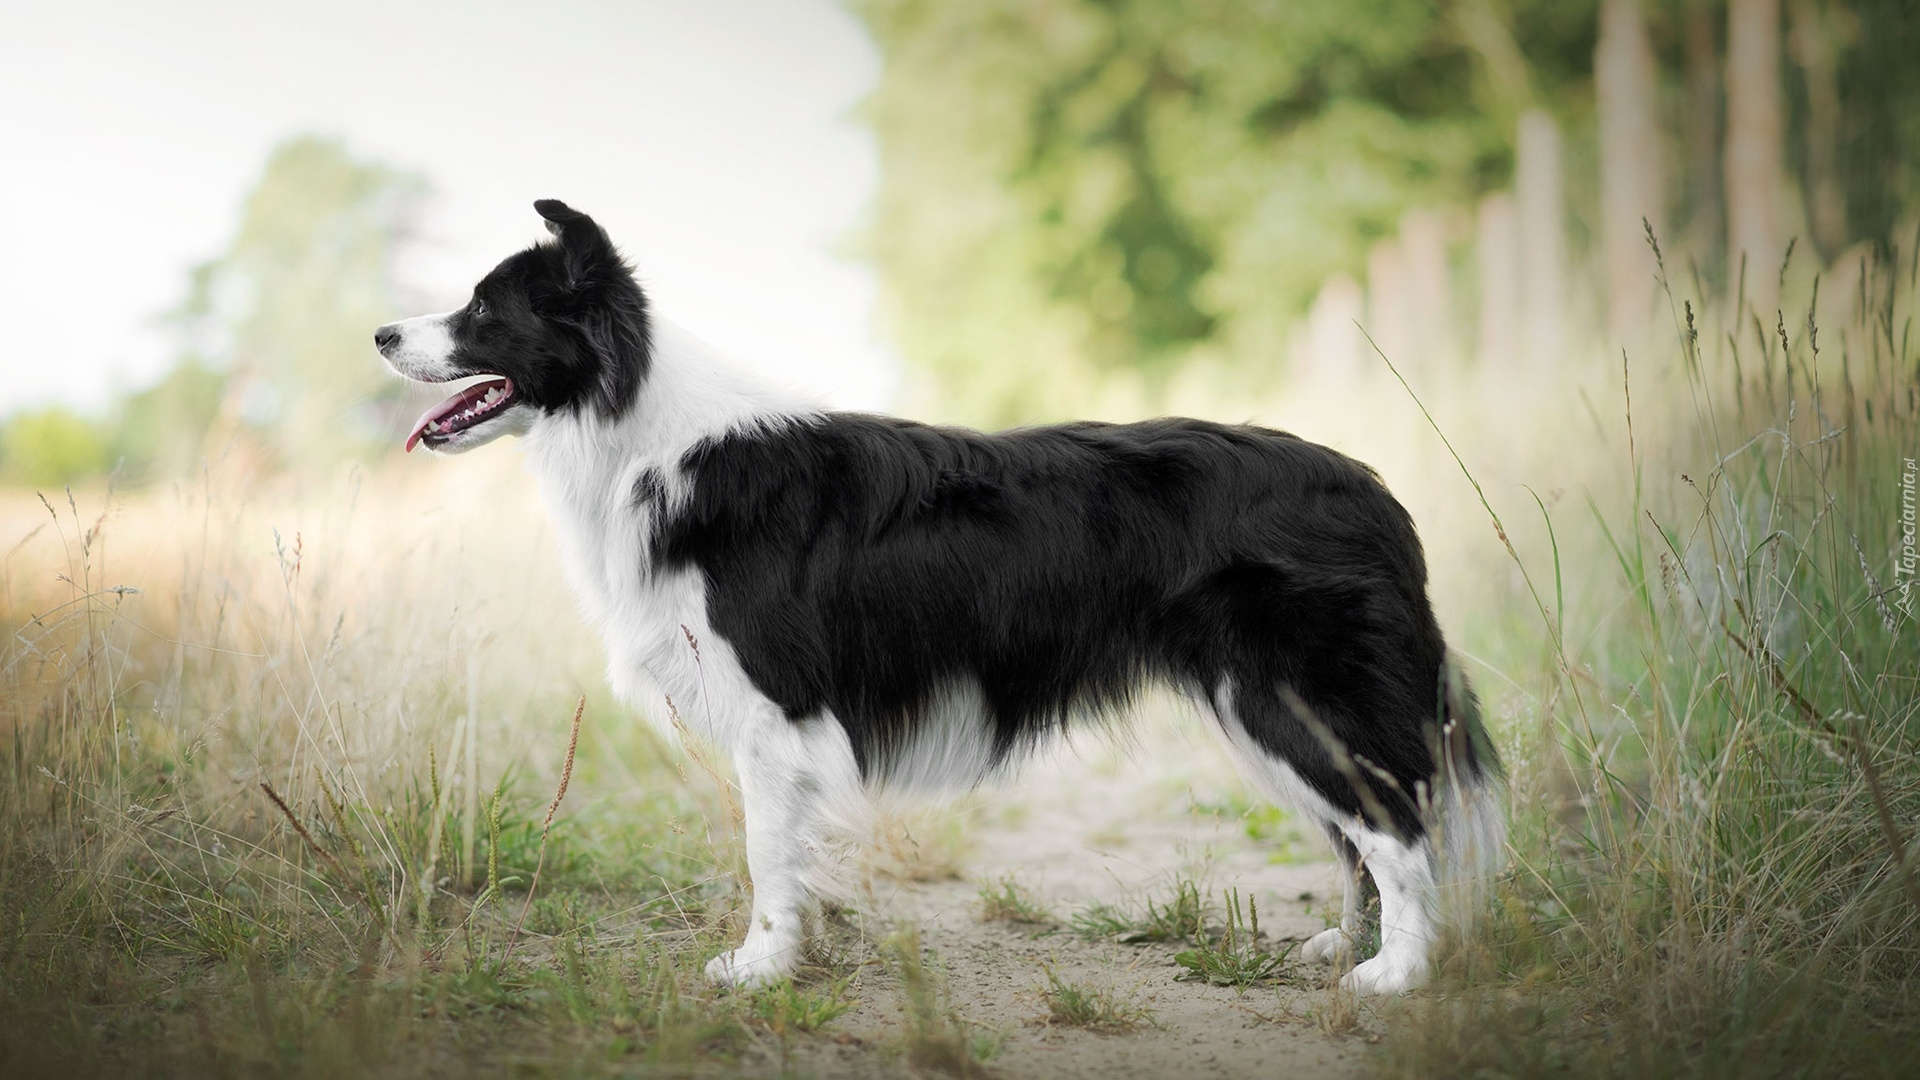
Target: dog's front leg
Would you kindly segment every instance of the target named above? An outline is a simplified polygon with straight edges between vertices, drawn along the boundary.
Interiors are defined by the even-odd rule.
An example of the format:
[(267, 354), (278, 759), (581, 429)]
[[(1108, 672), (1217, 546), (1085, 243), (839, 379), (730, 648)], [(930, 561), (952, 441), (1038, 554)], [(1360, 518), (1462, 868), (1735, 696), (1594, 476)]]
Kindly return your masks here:
[(821, 783), (797, 751), (799, 741), (782, 718), (766, 737), (750, 739), (736, 756), (745, 813), (746, 844), (752, 893), (751, 923), (742, 945), (711, 960), (706, 969), (710, 978), (723, 985), (742, 987), (762, 985), (789, 974), (799, 962), (804, 941), (806, 917), (814, 901), (806, 885), (810, 861), (817, 857)]
[(1311, 962), (1323, 961), (1341, 965), (1351, 964), (1356, 943), (1361, 932), (1362, 868), (1357, 850), (1337, 828), (1329, 828), (1328, 832), (1339, 862), (1342, 893), (1341, 912), (1338, 925), (1313, 935), (1301, 945), (1299, 952), (1302, 959)]

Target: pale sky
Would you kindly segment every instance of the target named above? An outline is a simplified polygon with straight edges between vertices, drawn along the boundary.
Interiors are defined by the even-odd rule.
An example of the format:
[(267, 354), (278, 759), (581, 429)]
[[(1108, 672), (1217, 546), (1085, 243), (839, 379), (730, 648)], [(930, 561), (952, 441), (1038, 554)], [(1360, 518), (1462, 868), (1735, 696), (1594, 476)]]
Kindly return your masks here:
[(55, 4), (0, 0), (0, 199), (9, 219), (0, 268), (0, 413), (51, 400), (91, 409), (154, 379), (171, 354), (155, 318), (182, 299), (189, 265), (220, 253), (272, 145), (297, 133), (338, 135), (356, 155), (420, 173), (431, 186), (423, 244), (403, 270), (404, 284), (450, 307), (499, 259), (543, 235), (531, 201), (554, 196), (596, 216), (636, 265), (657, 309), (753, 367), (843, 406), (882, 407), (892, 395), (898, 364), (872, 333), (873, 273), (843, 254), (877, 183), (877, 151), (853, 111), (877, 79), (879, 58), (858, 23), (829, 0), (680, 0), (435, 3), (357, 0), (304, 4), (218, 0)]

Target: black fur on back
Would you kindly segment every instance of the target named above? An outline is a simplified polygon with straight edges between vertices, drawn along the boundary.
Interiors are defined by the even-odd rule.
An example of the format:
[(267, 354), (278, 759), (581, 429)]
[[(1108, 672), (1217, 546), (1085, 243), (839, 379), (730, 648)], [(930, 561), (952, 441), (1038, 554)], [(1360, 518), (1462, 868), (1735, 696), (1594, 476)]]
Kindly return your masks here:
[[(1329, 449), (1274, 430), (1172, 419), (1122, 425), (1084, 423), (987, 434), (843, 412), (704, 442), (685, 459), (689, 500), (661, 522), (655, 550), (660, 564), (704, 571), (710, 624), (732, 643), (752, 681), (796, 722), (830, 711), (846, 729), (864, 776), (882, 775), (939, 693), (970, 677), (984, 690), (997, 756), (1014, 756), (1077, 713), (1117, 711), (1147, 682), (1161, 680), (1210, 700), (1230, 683), (1233, 707), (1264, 749), (1284, 760), (1335, 807), (1412, 837), (1423, 832), (1414, 794), (1433, 781), (1440, 723), (1459, 721), (1470, 775), (1498, 770), (1462, 685), (1447, 693), (1445, 644), (1427, 599), (1424, 561), (1411, 519), (1369, 468)], [(657, 483), (635, 497), (662, 500)]]

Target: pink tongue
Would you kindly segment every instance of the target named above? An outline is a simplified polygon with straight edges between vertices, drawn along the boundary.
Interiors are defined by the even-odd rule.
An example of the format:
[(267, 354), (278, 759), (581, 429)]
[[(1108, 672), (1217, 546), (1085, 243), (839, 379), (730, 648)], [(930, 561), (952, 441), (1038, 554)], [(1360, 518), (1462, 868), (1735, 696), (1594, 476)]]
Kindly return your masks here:
[(466, 388), (425, 412), (415, 423), (405, 443), (405, 451), (410, 452), (426, 433), (429, 426), (446, 417), (462, 410), (483, 398), (492, 388), (499, 387), (503, 392), (511, 394), (511, 381), (504, 378), (485, 379)]

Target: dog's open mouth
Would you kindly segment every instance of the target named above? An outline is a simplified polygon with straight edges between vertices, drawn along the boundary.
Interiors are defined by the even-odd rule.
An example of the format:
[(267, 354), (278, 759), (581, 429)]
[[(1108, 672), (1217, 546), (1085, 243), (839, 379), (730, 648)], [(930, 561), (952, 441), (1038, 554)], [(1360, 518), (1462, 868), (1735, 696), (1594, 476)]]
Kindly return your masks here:
[(409, 452), (419, 443), (424, 442), (431, 448), (443, 443), (457, 433), (472, 427), (505, 410), (516, 402), (517, 396), (512, 381), (504, 377), (489, 377), (466, 387), (422, 415), (416, 422), (405, 443), (405, 449)]

